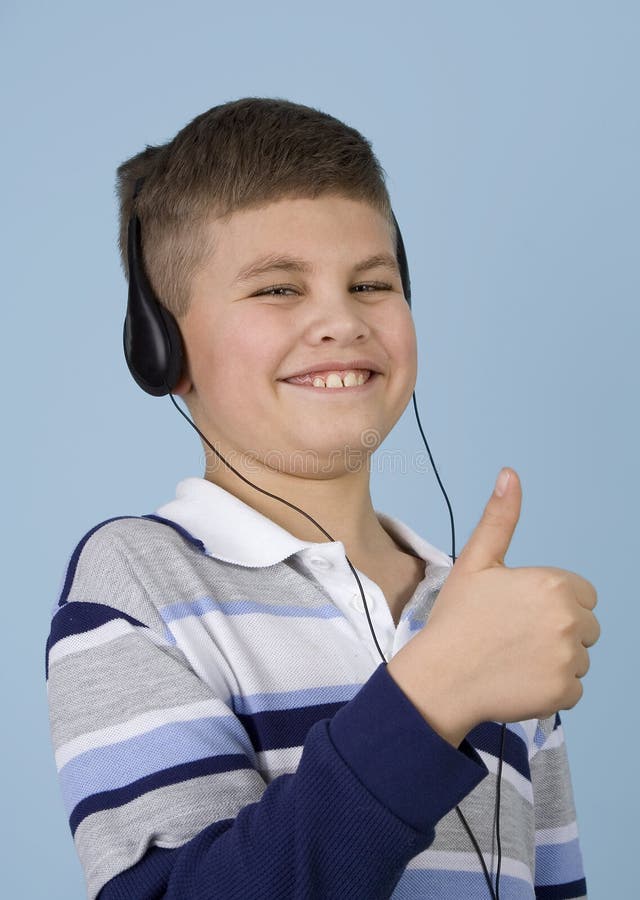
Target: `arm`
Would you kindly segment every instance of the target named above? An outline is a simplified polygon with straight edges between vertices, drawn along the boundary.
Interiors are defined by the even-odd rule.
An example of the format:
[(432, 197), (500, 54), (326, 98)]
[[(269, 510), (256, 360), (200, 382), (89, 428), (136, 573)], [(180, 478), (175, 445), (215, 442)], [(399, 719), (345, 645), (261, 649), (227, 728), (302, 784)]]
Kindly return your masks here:
[[(485, 777), (488, 769), (466, 741), (457, 750), (433, 731), (380, 665), (356, 696), (330, 719), (320, 718), (309, 728), (296, 772), (279, 776), (267, 786), (259, 770), (251, 740), (229, 703), (196, 675), (163, 627), (115, 546), (93, 539), (85, 545), (78, 563), (85, 584), (55, 614), (49, 641), (49, 700), (52, 735), (62, 791), (76, 847), (86, 874), (89, 899), (200, 898), (235, 898), (389, 898), (408, 861), (433, 841), (435, 824)], [(118, 606), (105, 602), (115, 586)]]
[(536, 855), (534, 884), (537, 898), (549, 898), (586, 900), (587, 890), (577, 824), (572, 785), (563, 726), (559, 714), (548, 719), (540, 720), (534, 742), (540, 747), (530, 761), (531, 774), (534, 798)]

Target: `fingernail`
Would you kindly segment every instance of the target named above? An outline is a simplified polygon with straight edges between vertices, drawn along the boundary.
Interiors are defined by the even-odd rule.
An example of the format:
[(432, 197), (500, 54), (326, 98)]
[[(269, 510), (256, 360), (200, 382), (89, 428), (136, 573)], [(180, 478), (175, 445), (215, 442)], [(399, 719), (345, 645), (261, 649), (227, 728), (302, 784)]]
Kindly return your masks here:
[(497, 479), (495, 487), (495, 493), (498, 497), (502, 497), (506, 492), (511, 473), (508, 469), (504, 468), (500, 472)]

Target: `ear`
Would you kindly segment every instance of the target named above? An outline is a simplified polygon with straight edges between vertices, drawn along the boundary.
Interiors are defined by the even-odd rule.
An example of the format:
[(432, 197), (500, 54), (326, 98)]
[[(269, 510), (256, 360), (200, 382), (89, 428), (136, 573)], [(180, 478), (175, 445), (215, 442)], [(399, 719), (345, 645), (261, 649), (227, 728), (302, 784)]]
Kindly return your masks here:
[(184, 396), (192, 390), (193, 385), (190, 379), (188, 371), (184, 371), (188, 368), (186, 366), (182, 373), (172, 392), (174, 395)]

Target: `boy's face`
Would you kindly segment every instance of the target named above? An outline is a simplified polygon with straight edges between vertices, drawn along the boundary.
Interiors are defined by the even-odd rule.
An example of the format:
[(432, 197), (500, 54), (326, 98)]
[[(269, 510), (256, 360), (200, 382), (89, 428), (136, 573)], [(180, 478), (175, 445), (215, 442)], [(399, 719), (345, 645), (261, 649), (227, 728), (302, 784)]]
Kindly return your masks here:
[[(313, 199), (283, 199), (259, 208), (235, 212), (226, 223), (212, 222), (214, 250), (194, 279), (189, 310), (179, 321), (187, 356), (187, 367), (174, 393), (183, 394), (200, 429), (234, 467), (257, 472), (254, 456), (271, 468), (310, 478), (332, 477), (361, 465), (392, 429), (409, 402), (417, 377), (416, 337), (411, 312), (403, 293), (392, 234), (386, 220), (369, 204), (332, 194)], [(362, 387), (319, 388), (294, 386), (283, 379), (328, 362), (361, 359), (370, 359), (380, 372)], [(240, 281), (240, 273), (269, 254), (298, 258), (308, 263), (309, 272), (278, 268)], [(393, 257), (394, 267), (378, 265), (357, 272), (358, 263), (380, 253)], [(208, 450), (208, 469), (224, 465)]]

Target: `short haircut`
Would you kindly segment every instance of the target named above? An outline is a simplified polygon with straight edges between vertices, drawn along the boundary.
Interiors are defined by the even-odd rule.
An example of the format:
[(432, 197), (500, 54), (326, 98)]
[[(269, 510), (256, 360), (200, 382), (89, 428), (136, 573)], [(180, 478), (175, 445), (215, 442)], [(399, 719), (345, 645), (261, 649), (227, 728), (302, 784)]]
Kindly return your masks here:
[(244, 97), (212, 108), (196, 117), (164, 145), (150, 146), (122, 163), (116, 170), (120, 217), (119, 244), (123, 268), (128, 278), (127, 230), (137, 178), (144, 177), (143, 186), (134, 206), (142, 225), (144, 264), (154, 291), (164, 306), (180, 319), (188, 310), (192, 278), (213, 247), (205, 238), (205, 226), (216, 219), (224, 220), (235, 212), (286, 198), (315, 198), (327, 192), (367, 202), (388, 221), (395, 246), (396, 234), (391, 204), (385, 181), (386, 174), (373, 152), (370, 143), (360, 132), (323, 111), (279, 98)]

